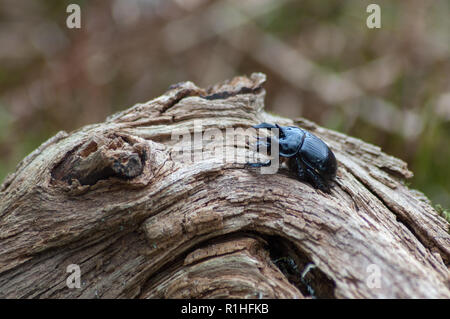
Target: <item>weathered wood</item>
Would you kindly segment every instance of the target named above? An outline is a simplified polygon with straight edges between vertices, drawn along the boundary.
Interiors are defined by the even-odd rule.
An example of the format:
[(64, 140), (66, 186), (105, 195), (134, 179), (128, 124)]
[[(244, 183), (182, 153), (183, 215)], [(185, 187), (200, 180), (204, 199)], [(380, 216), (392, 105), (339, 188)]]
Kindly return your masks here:
[[(333, 298), (428, 297), (449, 298), (450, 237), (446, 221), (438, 215), (424, 195), (405, 186), (403, 181), (412, 176), (405, 163), (360, 140), (318, 126), (304, 119), (292, 120), (264, 113), (264, 74), (253, 74), (250, 78), (238, 77), (205, 90), (189, 82), (174, 85), (162, 96), (111, 116), (103, 123), (87, 126), (71, 133), (60, 132), (23, 160), (5, 180), (0, 189), (0, 297), (39, 298), (193, 298), (197, 297), (292, 298), (317, 297)], [(212, 152), (203, 153), (205, 157), (191, 161), (179, 147), (189, 147), (190, 141), (171, 138), (187, 132), (195, 135), (200, 120), (203, 134), (214, 127), (225, 134), (227, 128), (246, 128), (263, 121), (304, 127), (323, 139), (335, 153), (339, 164), (338, 174), (329, 195), (299, 181), (284, 167), (275, 175), (266, 175), (235, 161), (224, 161)], [(81, 289), (68, 289), (66, 268), (70, 263), (81, 266)], [(236, 146), (225, 145), (225, 151), (248, 152), (248, 142), (239, 139)], [(223, 145), (223, 140), (215, 138), (193, 148), (199, 151)]]

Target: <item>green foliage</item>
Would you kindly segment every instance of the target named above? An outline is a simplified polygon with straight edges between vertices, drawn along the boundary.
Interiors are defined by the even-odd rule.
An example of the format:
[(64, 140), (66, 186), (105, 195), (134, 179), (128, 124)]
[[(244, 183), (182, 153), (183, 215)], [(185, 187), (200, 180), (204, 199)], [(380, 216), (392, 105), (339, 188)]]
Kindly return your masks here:
[(439, 215), (445, 219), (446, 221), (450, 223), (450, 211), (449, 209), (445, 209), (439, 204), (438, 204), (434, 206)]

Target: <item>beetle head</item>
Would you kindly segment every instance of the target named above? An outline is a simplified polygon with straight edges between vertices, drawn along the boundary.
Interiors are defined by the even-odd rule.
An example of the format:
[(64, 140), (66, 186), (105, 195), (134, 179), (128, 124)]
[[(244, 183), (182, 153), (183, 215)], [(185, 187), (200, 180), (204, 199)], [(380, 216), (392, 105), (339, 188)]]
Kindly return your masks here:
[(303, 142), (304, 136), (304, 132), (300, 128), (291, 126), (279, 126), (277, 123), (276, 126), (279, 130), (279, 137), (280, 155), (285, 157), (289, 157), (293, 156), (297, 153)]
[(275, 124), (275, 127), (279, 129), (279, 137), (282, 138), (287, 138), (291, 135), (297, 135), (302, 133), (302, 130), (297, 127), (293, 126), (280, 126), (277, 124)]
[(297, 154), (299, 149), (303, 143), (304, 137), (304, 131), (298, 127), (290, 126), (281, 126), (277, 124), (260, 123), (260, 124), (253, 126), (253, 128), (262, 128), (267, 129), (278, 128), (279, 155), (285, 157), (291, 157)]

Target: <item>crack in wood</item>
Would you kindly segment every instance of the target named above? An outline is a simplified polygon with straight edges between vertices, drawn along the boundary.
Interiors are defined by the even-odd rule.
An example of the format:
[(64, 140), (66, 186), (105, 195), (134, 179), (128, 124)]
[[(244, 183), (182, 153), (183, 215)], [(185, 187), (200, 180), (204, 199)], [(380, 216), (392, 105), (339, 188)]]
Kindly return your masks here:
[(277, 236), (264, 236), (264, 237), (268, 244), (268, 248), (272, 262), (277, 266), (287, 279), (291, 283), (306, 297), (317, 298), (323, 298), (327, 299), (336, 298), (334, 291), (336, 286), (333, 280), (330, 278), (316, 266), (312, 267), (310, 266), (314, 264), (305, 252), (300, 251), (298, 247), (297, 247), (287, 239)]
[(146, 154), (144, 150), (134, 148), (133, 144), (119, 136), (95, 136), (82, 145), (78, 146), (66, 153), (62, 160), (54, 167), (51, 173), (53, 179), (63, 181), (70, 185), (76, 180), (82, 185), (94, 185), (99, 181), (115, 177), (126, 180), (134, 178), (142, 173), (146, 158)]

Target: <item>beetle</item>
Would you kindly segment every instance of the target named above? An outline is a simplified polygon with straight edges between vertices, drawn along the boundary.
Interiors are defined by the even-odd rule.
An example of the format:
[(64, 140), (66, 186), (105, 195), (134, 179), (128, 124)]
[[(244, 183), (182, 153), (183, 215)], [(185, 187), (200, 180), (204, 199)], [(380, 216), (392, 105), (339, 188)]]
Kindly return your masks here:
[[(318, 137), (306, 130), (293, 126), (282, 126), (265, 123), (261, 123), (252, 127), (258, 129), (272, 129), (277, 128), (279, 131), (278, 137), (273, 137), (274, 141), (279, 144), (279, 154), (280, 158), (287, 158), (287, 162), (289, 169), (295, 173), (299, 180), (306, 181), (312, 184), (314, 187), (329, 193), (329, 182), (335, 178), (337, 169), (337, 162), (334, 154), (326, 144)], [(257, 152), (261, 146), (265, 146), (270, 153), (272, 139), (270, 136), (265, 138), (258, 138), (256, 145)], [(251, 167), (271, 166), (271, 161), (264, 163), (246, 163)]]

